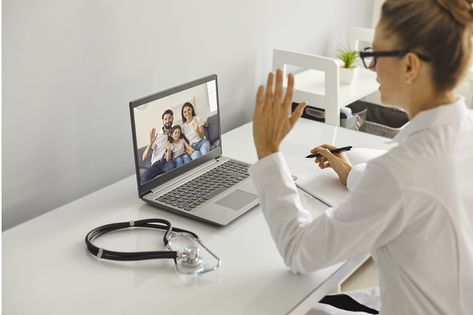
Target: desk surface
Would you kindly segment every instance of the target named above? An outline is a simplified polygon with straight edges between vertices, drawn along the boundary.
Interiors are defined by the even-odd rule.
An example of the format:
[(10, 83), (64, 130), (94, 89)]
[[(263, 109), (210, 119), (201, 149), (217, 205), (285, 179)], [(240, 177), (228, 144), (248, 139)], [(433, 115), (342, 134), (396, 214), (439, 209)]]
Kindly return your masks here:
[[(317, 299), (323, 296), (359, 263), (355, 260), (344, 262), (309, 275), (294, 275), (284, 265), (271, 238), (260, 209), (256, 208), (228, 226), (223, 228), (212, 226), (154, 208), (137, 199), (135, 176), (125, 179), (8, 230), (3, 233), (3, 314), (267, 314), (302, 313), (300, 304), (310, 296)], [(222, 258), (222, 265), (220, 269), (199, 279), (194, 279), (178, 275), (171, 261), (119, 262), (99, 261), (87, 253), (84, 241), (85, 234), (94, 227), (108, 223), (161, 216), (169, 220), (176, 226), (191, 230), (197, 233), (209, 248)], [(296, 175), (306, 166), (313, 167), (313, 161), (303, 158), (311, 146), (323, 143), (385, 149), (389, 147), (388, 139), (352, 131), (302, 119), (297, 125), (282, 146), (291, 168)], [(162, 235), (155, 231), (121, 232), (99, 240), (111, 250), (158, 250), (162, 248), (161, 241)], [(224, 155), (249, 162), (256, 162), (256, 154), (252, 143), (251, 124), (247, 124), (223, 135)]]

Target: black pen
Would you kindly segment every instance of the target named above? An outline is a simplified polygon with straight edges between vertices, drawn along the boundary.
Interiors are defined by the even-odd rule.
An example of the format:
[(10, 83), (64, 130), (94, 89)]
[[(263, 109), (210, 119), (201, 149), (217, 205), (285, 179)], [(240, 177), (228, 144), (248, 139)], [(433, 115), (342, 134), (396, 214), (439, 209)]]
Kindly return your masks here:
[[(346, 147), (335, 148), (337, 149), (330, 150), (330, 152), (334, 154), (342, 152), (351, 150), (352, 146), (344, 146)], [(306, 158), (312, 158), (319, 157), (322, 155), (318, 153), (314, 153), (316, 154), (311, 154), (306, 156)]]

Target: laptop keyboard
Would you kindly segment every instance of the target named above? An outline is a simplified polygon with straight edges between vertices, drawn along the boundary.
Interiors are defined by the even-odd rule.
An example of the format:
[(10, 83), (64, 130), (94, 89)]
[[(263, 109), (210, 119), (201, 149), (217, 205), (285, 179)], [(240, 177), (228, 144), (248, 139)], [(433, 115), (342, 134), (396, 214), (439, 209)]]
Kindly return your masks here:
[(249, 166), (240, 162), (232, 160), (228, 160), (220, 165), (197, 177), (180, 186), (157, 198), (157, 201), (188, 211), (192, 210), (208, 200), (223, 192), (232, 186), (240, 182), (249, 177), (248, 170)]

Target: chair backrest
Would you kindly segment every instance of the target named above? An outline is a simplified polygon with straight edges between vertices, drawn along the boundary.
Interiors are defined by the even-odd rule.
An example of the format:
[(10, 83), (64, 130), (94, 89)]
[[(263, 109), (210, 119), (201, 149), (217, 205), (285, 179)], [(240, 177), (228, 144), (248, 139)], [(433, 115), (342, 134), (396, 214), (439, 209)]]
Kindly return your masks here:
[(216, 114), (210, 115), (212, 116), (207, 117), (207, 123), (208, 125), (206, 129), (205, 127), (205, 135), (207, 139), (210, 143), (212, 145), (215, 141), (219, 139), (219, 132), (218, 119), (218, 115)]
[(335, 59), (313, 54), (304, 53), (278, 49), (273, 49), (273, 70), (279, 69), (283, 69), (285, 78), (287, 74), (286, 71), (286, 65), (300, 67), (304, 69), (314, 70), (323, 73), (323, 76), (320, 76), (323, 87), (323, 93), (308, 92), (298, 86), (302, 84), (298, 78), (295, 83), (294, 101), (298, 102), (303, 101), (308, 101), (310, 105), (325, 109), (325, 121), (330, 124), (335, 125), (339, 125), (339, 110), (338, 106), (339, 84), (339, 65)]
[(140, 169), (146, 169), (150, 167), (151, 165), (151, 158), (152, 154), (148, 154), (148, 156), (146, 160), (144, 161), (142, 160), (142, 156), (144, 152), (147, 147), (147, 145), (144, 146), (138, 149), (138, 164)]
[[(369, 45), (370, 47), (374, 37), (374, 31), (373, 29), (358, 27), (349, 27), (347, 31), (348, 37), (348, 42), (350, 49), (359, 50), (357, 51), (363, 50), (366, 46), (361, 47), (361, 43), (367, 43), (368, 47)], [(362, 60), (358, 60), (356, 64), (359, 66), (362, 66), (361, 61)]]
[(349, 27), (348, 30), (348, 38), (349, 48), (357, 50), (361, 50), (365, 47), (360, 47), (360, 42), (366, 42), (371, 44), (373, 40), (374, 36), (374, 29), (358, 27)]

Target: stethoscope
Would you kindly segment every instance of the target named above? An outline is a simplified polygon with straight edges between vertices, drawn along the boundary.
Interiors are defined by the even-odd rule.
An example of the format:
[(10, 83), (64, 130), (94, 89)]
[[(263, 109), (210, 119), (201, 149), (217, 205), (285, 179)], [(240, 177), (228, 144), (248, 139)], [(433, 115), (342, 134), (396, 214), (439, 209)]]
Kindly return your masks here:
[[(99, 259), (113, 260), (118, 261), (129, 261), (159, 259), (173, 259), (175, 264), (176, 270), (180, 273), (198, 275), (217, 269), (221, 264), (221, 260), (202, 243), (197, 235), (193, 232), (179, 228), (173, 227), (169, 221), (157, 218), (146, 219), (134, 221), (113, 223), (101, 226), (94, 229), (87, 233), (85, 240), (88, 251), (93, 255)], [(150, 228), (164, 231), (163, 242), (168, 250), (162, 251), (121, 252), (108, 250), (95, 246), (92, 242), (99, 237), (107, 233), (128, 228)], [(172, 239), (176, 237), (186, 238), (196, 243), (211, 255), (216, 260), (215, 264), (210, 265), (202, 258), (201, 249), (197, 246), (193, 245), (187, 246), (182, 250), (173, 250)]]

